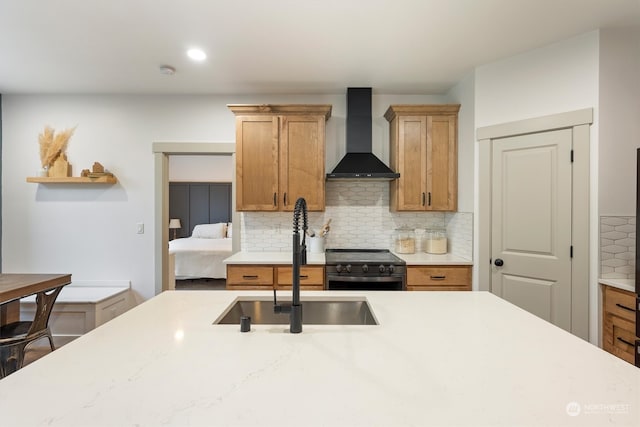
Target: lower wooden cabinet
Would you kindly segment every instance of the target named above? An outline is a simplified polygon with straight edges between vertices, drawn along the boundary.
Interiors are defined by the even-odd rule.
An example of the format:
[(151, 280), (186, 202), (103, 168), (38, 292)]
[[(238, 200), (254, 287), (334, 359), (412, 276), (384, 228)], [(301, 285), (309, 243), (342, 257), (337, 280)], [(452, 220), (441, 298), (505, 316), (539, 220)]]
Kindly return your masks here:
[(606, 285), (602, 285), (603, 305), (602, 309), (603, 317), (603, 329), (602, 334), (603, 349), (630, 363), (634, 364), (635, 327), (635, 303), (636, 297), (634, 293), (630, 292)]
[(445, 266), (407, 266), (407, 291), (471, 291), (472, 275), (471, 266), (464, 265), (460, 266), (447, 265)]
[[(300, 279), (301, 290), (324, 290), (324, 267), (320, 266), (301, 266)], [(276, 267), (276, 289), (291, 289), (293, 276), (292, 273), (292, 267), (287, 266)]]
[[(250, 290), (291, 289), (292, 283), (292, 266), (266, 265), (227, 265), (227, 273), (226, 288), (229, 290)], [(300, 268), (300, 278), (301, 290), (324, 290), (324, 266), (320, 265), (307, 265)]]

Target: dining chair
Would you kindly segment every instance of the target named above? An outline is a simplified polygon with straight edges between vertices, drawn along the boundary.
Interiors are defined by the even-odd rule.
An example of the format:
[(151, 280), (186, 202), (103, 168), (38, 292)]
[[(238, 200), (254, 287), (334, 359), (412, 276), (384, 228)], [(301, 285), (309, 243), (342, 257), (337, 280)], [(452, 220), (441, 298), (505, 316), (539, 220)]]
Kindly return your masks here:
[(52, 351), (55, 349), (51, 332), (48, 324), (52, 309), (56, 299), (62, 288), (62, 286), (56, 288), (40, 292), (36, 296), (36, 311), (32, 321), (16, 321), (0, 327), (0, 379), (19, 369), (23, 366), (25, 351), (27, 345), (43, 337), (47, 337)]

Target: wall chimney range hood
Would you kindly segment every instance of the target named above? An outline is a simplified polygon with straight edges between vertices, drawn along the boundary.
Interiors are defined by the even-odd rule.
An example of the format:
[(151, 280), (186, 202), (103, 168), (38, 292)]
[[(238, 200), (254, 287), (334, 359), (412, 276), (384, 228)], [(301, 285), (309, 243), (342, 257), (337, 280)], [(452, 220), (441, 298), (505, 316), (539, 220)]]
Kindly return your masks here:
[(327, 180), (350, 179), (383, 180), (390, 180), (398, 178), (400, 174), (393, 171), (372, 153), (372, 88), (347, 88), (346, 154), (333, 170), (332, 172), (327, 174)]

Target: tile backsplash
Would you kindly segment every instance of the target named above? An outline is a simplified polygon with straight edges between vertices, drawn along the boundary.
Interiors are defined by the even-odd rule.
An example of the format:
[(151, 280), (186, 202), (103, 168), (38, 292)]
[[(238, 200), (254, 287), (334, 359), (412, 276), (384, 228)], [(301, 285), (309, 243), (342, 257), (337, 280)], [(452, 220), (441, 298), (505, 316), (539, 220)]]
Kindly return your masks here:
[(635, 279), (635, 259), (636, 217), (610, 216), (600, 216), (600, 277), (611, 279)]
[[(384, 181), (327, 181), (326, 186), (326, 208), (324, 212), (310, 212), (308, 216), (309, 227), (319, 232), (324, 223), (331, 219), (331, 230), (326, 237), (325, 248), (366, 248), (389, 249), (394, 229), (406, 226), (417, 229), (436, 228), (447, 228), (449, 252), (472, 260), (473, 214), (460, 212), (450, 213), (425, 213), (389, 212), (389, 184)], [(292, 214), (288, 212), (241, 212), (240, 216), (241, 220), (241, 248), (246, 251), (291, 251)]]

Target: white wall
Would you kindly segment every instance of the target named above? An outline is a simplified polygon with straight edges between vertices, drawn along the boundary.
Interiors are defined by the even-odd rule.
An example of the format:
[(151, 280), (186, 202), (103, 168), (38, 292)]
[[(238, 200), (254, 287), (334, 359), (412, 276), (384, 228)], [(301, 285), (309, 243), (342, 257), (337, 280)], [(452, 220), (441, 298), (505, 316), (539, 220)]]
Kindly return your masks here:
[(228, 155), (171, 155), (169, 158), (169, 181), (174, 182), (231, 182), (235, 171), (235, 166), (232, 156)]
[(492, 63), (481, 66), (476, 69), (476, 95), (475, 100), (476, 128), (486, 126), (585, 108), (594, 108), (597, 118), (598, 96), (598, 31), (593, 31), (567, 40)]
[(636, 149), (640, 147), (640, 27), (602, 30), (600, 34), (600, 71), (599, 82), (600, 86), (599, 143), (599, 207), (601, 216), (635, 216), (636, 183)]
[[(345, 94), (295, 96), (282, 95), (246, 96), (30, 95), (2, 95), (3, 145), (2, 149), (3, 211), (2, 268), (5, 273), (70, 272), (75, 280), (129, 280), (140, 300), (150, 298), (155, 293), (154, 260), (154, 180), (152, 142), (232, 142), (235, 138), (235, 119), (225, 105), (232, 103), (312, 103), (333, 105), (333, 114), (327, 125), (326, 169), (331, 170), (345, 152)], [(25, 177), (35, 175), (39, 168), (38, 135), (46, 125), (61, 129), (78, 125), (68, 149), (68, 157), (74, 168), (74, 176), (97, 160), (117, 176), (119, 183), (113, 186), (45, 185), (26, 183)], [(388, 163), (388, 125), (383, 115), (390, 103), (446, 103), (444, 96), (373, 95), (373, 152)], [(136, 234), (136, 223), (145, 223), (145, 234)]]
[[(114, 96), (26, 96), (4, 95), (3, 100), (3, 207), (3, 272), (69, 272), (77, 280), (130, 280), (133, 288), (141, 298), (148, 298), (154, 293), (153, 184), (154, 175), (151, 145), (153, 141), (231, 141), (234, 137), (233, 115), (226, 109), (225, 103), (203, 97)], [(25, 183), (25, 177), (34, 175), (39, 166), (37, 137), (47, 123), (57, 129), (78, 126), (68, 148), (68, 156), (76, 175), (97, 160), (117, 176), (119, 183), (114, 186), (45, 185)], [(136, 223), (145, 223), (145, 234), (136, 234)]]
[(448, 103), (457, 103), (461, 104), (458, 119), (458, 211), (463, 212), (473, 212), (474, 208), (474, 171), (475, 135), (475, 74), (471, 73), (454, 87), (448, 94)]

